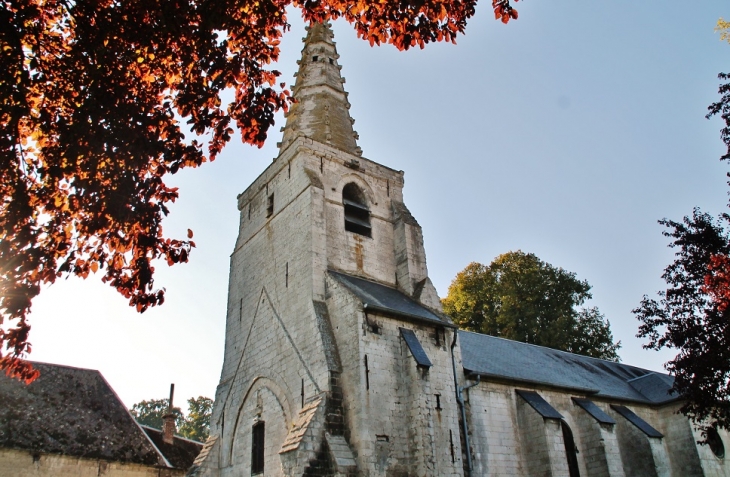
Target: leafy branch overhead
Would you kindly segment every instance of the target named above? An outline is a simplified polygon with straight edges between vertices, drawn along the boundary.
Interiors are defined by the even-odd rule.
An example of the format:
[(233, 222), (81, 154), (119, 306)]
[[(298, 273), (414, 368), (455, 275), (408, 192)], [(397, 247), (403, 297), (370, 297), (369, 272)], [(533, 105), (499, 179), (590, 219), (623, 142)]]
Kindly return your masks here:
[[(347, 1), (343, 0), (226, 0), (203, 2), (196, 0), (123, 1), (9, 0), (0, 3), (0, 270), (0, 369), (29, 382), (38, 374), (22, 358), (30, 349), (27, 315), (42, 286), (64, 276), (100, 273), (102, 280), (117, 289), (140, 312), (164, 302), (164, 289), (155, 286), (153, 261), (160, 258), (170, 265), (187, 261), (194, 244), (190, 239), (166, 237), (161, 223), (179, 192), (165, 183), (166, 176), (216, 158), (237, 127), (243, 142), (261, 147), (278, 110), (286, 110), (293, 99), (271, 64), (278, 60), (280, 39), (287, 30), (286, 7), (298, 6), (308, 22), (341, 17), (353, 24), (359, 36), (373, 44), (389, 43), (402, 50), (436, 41), (454, 41), (475, 11), (476, 0)], [(503, 22), (518, 17), (507, 0), (493, 0), (493, 8)], [(226, 104), (221, 97), (224, 91), (232, 89), (234, 99)], [(187, 139), (183, 131), (188, 129), (204, 139)]]

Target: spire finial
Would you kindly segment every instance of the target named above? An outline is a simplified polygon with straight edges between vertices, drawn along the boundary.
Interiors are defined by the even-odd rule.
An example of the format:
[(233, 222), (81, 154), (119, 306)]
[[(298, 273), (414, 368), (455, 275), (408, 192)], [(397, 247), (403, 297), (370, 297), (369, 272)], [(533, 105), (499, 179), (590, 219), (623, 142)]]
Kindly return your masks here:
[(352, 127), (354, 120), (350, 117), (348, 95), (343, 86), (345, 81), (342, 77), (332, 30), (330, 23), (312, 23), (307, 28), (307, 35), (303, 40), (304, 46), (293, 90), (297, 103), (293, 104), (288, 113), (281, 146), (282, 151), (300, 135), (304, 136), (352, 154), (361, 155), (362, 151), (356, 144), (357, 134)]

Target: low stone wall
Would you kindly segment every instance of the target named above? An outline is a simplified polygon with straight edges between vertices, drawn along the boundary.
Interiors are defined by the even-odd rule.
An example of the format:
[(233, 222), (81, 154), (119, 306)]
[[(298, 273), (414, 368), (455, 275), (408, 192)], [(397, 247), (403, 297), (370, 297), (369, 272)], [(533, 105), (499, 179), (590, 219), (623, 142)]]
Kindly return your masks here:
[(9, 449), (0, 449), (0, 476), (29, 477), (49, 476), (58, 477), (179, 477), (186, 475), (184, 470), (167, 469), (136, 464), (82, 458), (71, 456), (51, 454), (36, 454), (29, 451)]

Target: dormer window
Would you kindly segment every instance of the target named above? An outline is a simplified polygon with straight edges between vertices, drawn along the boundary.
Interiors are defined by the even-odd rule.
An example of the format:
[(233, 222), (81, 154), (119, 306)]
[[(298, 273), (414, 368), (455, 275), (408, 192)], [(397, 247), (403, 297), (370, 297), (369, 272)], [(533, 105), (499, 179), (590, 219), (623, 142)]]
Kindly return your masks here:
[(342, 189), (345, 223), (345, 230), (351, 232), (366, 236), (371, 238), (370, 212), (363, 193), (361, 189), (354, 183), (349, 183)]

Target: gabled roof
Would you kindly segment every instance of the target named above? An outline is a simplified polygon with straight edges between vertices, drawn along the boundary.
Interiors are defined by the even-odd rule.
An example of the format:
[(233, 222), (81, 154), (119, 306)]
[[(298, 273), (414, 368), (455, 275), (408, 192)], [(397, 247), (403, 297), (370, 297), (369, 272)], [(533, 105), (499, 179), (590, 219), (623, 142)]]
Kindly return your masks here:
[(97, 459), (101, 459), (166, 467), (166, 463), (107, 382), (98, 371), (51, 364), (33, 362), (33, 366), (40, 371), (40, 377), (28, 385), (0, 373), (0, 447), (20, 449), (42, 453), (51, 453)]
[(561, 388), (594, 396), (647, 404), (661, 404), (677, 400), (678, 396), (669, 392), (673, 384), (673, 378), (667, 375), (632, 366), (505, 339), (466, 331), (458, 331), (464, 369), (468, 372), (490, 378)]
[(327, 272), (359, 298), (365, 311), (372, 311), (400, 317), (410, 321), (414, 321), (450, 327), (456, 327), (451, 323), (445, 320), (432, 311), (396, 289), (376, 282), (330, 270)]
[(146, 434), (168, 461), (172, 467), (179, 469), (188, 469), (190, 468), (203, 447), (203, 443), (184, 438), (174, 435), (172, 444), (165, 443), (163, 439), (163, 431), (144, 425), (140, 425)]

